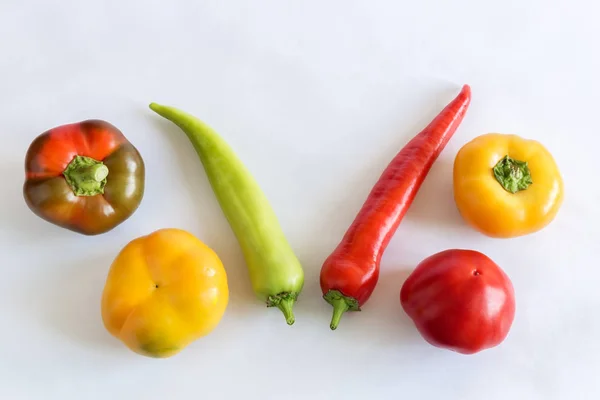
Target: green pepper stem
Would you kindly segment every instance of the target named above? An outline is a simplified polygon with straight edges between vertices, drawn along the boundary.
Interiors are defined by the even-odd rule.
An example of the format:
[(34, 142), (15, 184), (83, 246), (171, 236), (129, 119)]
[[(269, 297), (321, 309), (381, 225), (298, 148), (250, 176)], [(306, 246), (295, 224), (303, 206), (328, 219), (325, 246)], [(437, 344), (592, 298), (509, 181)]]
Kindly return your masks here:
[(343, 298), (339, 298), (332, 301), (333, 310), (333, 314), (330, 325), (330, 330), (335, 330), (338, 326), (342, 316), (345, 312), (349, 310), (348, 304)]
[(293, 309), (294, 299), (290, 297), (286, 298), (283, 298), (277, 305), (277, 307), (281, 310), (284, 315), (285, 318), (288, 325), (293, 325), (295, 321), (295, 317), (293, 311)]
[(295, 321), (295, 317), (293, 313), (293, 306), (298, 296), (298, 293), (287, 292), (283, 292), (278, 294), (268, 296), (266, 303), (268, 307), (276, 307), (280, 309), (284, 315), (285, 318), (288, 325), (292, 325)]
[(333, 306), (333, 314), (330, 325), (331, 330), (335, 330), (338, 326), (342, 316), (345, 312), (350, 311), (360, 311), (360, 307), (358, 301), (352, 297), (346, 296), (337, 290), (329, 290), (323, 297), (327, 302)]
[(517, 160), (513, 159), (506, 155), (493, 167), (493, 172), (496, 179), (505, 190), (513, 194), (521, 190), (525, 190), (533, 183), (530, 171), (527, 162)]
[(67, 182), (76, 196), (92, 196), (104, 193), (104, 189), (109, 171), (108, 167), (101, 162), (89, 157), (80, 156), (76, 156), (68, 165), (63, 174)]
[(80, 177), (81, 181), (88, 182), (100, 182), (105, 179), (108, 175), (108, 168), (103, 164), (98, 164), (83, 168), (77, 173)]

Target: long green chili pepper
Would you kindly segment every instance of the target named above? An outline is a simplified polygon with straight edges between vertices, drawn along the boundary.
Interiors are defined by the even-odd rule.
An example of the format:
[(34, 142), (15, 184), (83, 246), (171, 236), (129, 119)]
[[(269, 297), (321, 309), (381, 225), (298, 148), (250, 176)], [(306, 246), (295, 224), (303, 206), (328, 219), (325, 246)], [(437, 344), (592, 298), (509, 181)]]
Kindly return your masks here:
[(214, 193), (241, 247), (249, 272), (252, 287), (258, 298), (266, 302), (268, 307), (277, 306), (284, 314), (287, 324), (292, 325), (295, 321), (293, 306), (304, 285), (304, 271), (285, 236), (278, 220), (265, 195), (253, 177), (228, 144), (211, 128), (194, 116), (172, 107), (151, 103), (150, 108), (156, 113), (177, 125), (188, 137), (198, 154)]

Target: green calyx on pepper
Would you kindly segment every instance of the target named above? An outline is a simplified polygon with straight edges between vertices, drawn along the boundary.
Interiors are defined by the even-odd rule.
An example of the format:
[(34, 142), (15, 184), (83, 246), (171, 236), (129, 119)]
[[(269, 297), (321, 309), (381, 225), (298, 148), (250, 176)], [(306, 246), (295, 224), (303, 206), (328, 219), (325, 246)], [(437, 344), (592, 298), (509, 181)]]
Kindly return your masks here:
[(525, 190), (533, 183), (530, 171), (527, 162), (516, 160), (506, 155), (494, 166), (493, 171), (495, 177), (499, 184), (507, 191), (513, 194), (521, 190)]
[(65, 178), (75, 195), (80, 196), (93, 196), (104, 193), (104, 188), (106, 184), (109, 171), (107, 167), (100, 161), (95, 160), (89, 157), (76, 155), (63, 172)]
[(327, 303), (333, 306), (333, 314), (332, 319), (330, 323), (330, 330), (336, 330), (342, 317), (345, 312), (350, 311), (360, 311), (360, 307), (358, 302), (356, 299), (343, 295), (340, 291), (336, 290), (329, 290), (323, 297)]
[(276, 307), (280, 309), (284, 315), (287, 324), (290, 325), (294, 324), (295, 320), (295, 317), (293, 313), (293, 306), (297, 299), (299, 293), (281, 293), (277, 295), (269, 295), (267, 301), (267, 307)]

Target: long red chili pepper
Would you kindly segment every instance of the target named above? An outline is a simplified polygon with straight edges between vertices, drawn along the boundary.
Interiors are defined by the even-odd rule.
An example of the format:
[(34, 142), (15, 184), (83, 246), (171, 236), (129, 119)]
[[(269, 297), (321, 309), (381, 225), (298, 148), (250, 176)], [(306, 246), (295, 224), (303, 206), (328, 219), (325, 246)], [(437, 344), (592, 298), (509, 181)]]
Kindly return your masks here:
[(330, 328), (336, 329), (344, 312), (349, 311), (360, 311), (360, 307), (369, 299), (377, 283), (381, 257), (396, 229), (412, 203), (426, 176), (434, 163), (462, 121), (471, 101), (471, 88), (465, 84), (458, 96), (443, 109), (428, 126), (418, 134), (397, 154), (384, 171), (370, 193), (355, 219), (334, 251), (325, 261), (321, 269), (320, 283), (324, 299), (334, 307)]

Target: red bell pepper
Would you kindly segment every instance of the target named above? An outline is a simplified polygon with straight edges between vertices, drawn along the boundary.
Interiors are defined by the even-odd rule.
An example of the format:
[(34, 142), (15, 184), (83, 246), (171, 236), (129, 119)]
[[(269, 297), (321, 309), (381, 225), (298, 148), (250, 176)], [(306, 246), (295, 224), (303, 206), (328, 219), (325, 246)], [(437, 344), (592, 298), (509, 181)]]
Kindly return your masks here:
[(401, 288), (400, 299), (403, 309), (412, 320), (420, 333), (427, 342), (437, 347), (451, 350), (463, 354), (473, 354), (498, 345), (506, 338), (513, 322), (515, 314), (514, 288), (509, 278), (497, 264), (484, 254), (473, 250), (453, 249), (440, 252), (427, 258), (420, 263), (407, 279)]

